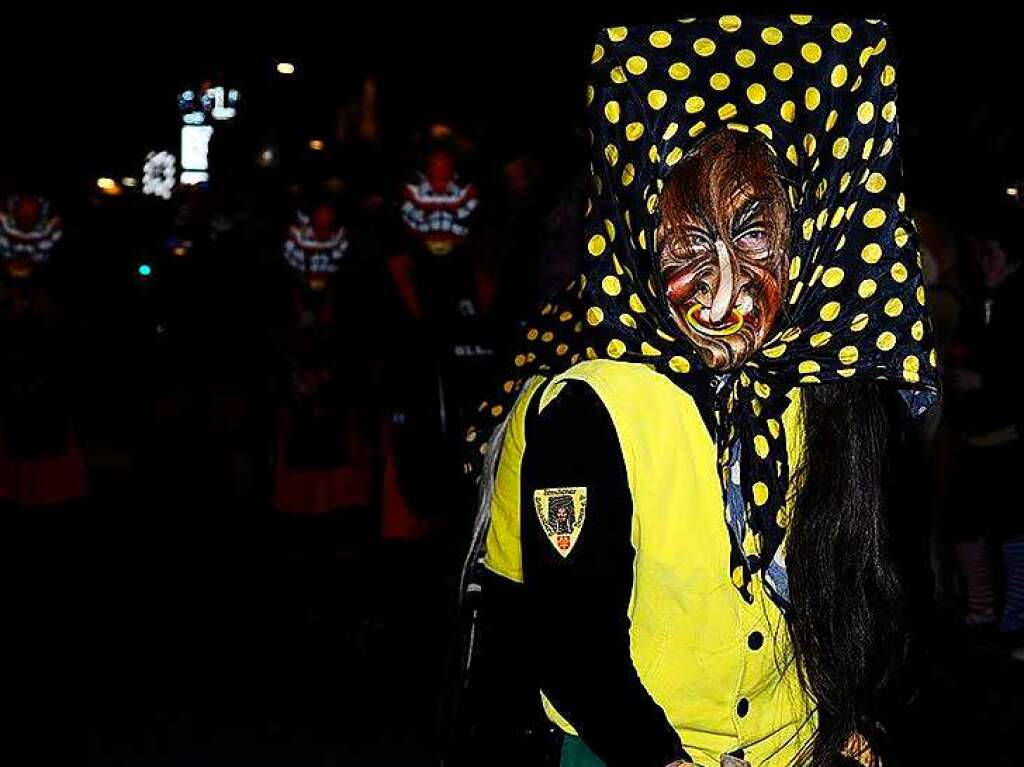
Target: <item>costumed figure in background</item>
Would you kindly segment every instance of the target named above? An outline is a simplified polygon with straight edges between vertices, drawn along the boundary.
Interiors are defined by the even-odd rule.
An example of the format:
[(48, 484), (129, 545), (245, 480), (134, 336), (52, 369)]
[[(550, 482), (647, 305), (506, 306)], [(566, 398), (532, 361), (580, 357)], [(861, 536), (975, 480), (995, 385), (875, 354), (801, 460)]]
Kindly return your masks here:
[[(1018, 301), (1024, 300), (1024, 278), (1021, 273), (1020, 236), (1010, 225), (1010, 217), (1020, 213), (1004, 211), (1005, 221), (976, 231), (969, 244), (969, 253), (979, 278), (977, 293), (962, 307), (959, 343), (948, 357), (946, 369), (950, 379), (950, 421), (960, 440), (946, 516), (956, 559), (964, 579), (967, 599), (964, 621), (969, 626), (983, 629), (997, 626), (1014, 659), (1024, 660), (1024, 516), (1012, 501), (1005, 479), (1024, 466), (1020, 432), (1024, 427), (1024, 413), (1017, 390), (1017, 358), (1009, 352), (1022, 332)], [(991, 546), (999, 549), (1003, 561), (1001, 571), (992, 561)], [(1001, 588), (997, 587), (997, 572), (1001, 573)], [(979, 481), (987, 475), (993, 481)]]
[[(886, 530), (889, 513), (913, 514), (915, 476), (902, 462), (912, 424), (937, 400), (936, 366), (914, 229), (902, 190), (894, 63), (886, 24), (876, 21), (726, 16), (602, 30), (594, 49), (588, 99), (593, 147), (582, 273), (530, 326), (509, 378), (481, 408), (488, 420), (466, 434), (484, 464), (480, 513), (462, 588), (473, 632), (462, 659), (474, 685), (509, 690), (527, 678), (559, 738), (555, 762), (567, 766), (874, 764), (885, 754), (907, 645), (904, 589)], [(478, 666), (473, 647), (484, 657), (497, 636), (506, 656)], [(483, 708), (471, 685), (462, 685), (470, 708)], [(511, 745), (491, 742), (491, 753), (509, 754)]]
[(55, 507), (83, 498), (87, 492), (85, 467), (70, 425), (70, 407), (65, 370), (68, 350), (63, 337), (55, 287), (50, 270), (53, 254), (62, 236), (62, 222), (48, 200), (28, 193), (7, 197), (0, 212), (0, 324), (0, 397), (0, 495), (19, 507)]
[(453, 145), (435, 143), (423, 154), (421, 167), (400, 190), (401, 233), (387, 258), (385, 280), (391, 303), (388, 313), (388, 338), (381, 343), (390, 353), (383, 363), (385, 410), (382, 439), (385, 462), (382, 490), (382, 536), (387, 539), (418, 539), (437, 529), (451, 513), (470, 502), (471, 494), (461, 469), (461, 434), (489, 379), (495, 355), (492, 309), (496, 290), (494, 275), (484, 267), (472, 227), (479, 200), (477, 187), (458, 173), (460, 160)]
[(325, 515), (336, 512), (346, 516), (363, 516), (370, 511), (373, 493), (373, 468), (364, 403), (367, 372), (350, 362), (361, 358), (351, 353), (360, 287), (347, 267), (350, 246), (345, 227), (338, 223), (335, 208), (323, 203), (308, 213), (298, 212), (283, 247), (284, 260), (294, 279), (289, 289), (291, 322), (286, 351), (290, 378), (288, 404), (280, 411), (276, 438), (273, 503), (277, 510), (293, 515)]

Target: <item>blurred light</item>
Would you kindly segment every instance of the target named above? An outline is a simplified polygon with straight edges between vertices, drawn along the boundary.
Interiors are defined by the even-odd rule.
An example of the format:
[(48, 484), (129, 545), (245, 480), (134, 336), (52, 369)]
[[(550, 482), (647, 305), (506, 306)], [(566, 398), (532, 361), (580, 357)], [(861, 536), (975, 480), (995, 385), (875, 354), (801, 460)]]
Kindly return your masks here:
[(217, 86), (208, 90), (205, 95), (208, 101), (212, 99), (212, 106), (208, 106), (207, 102), (204, 101), (204, 108), (209, 109), (211, 116), (216, 120), (227, 120), (233, 118), (237, 112), (235, 105), (239, 96), (239, 92), (235, 89), (226, 92), (224, 86)]
[(275, 150), (271, 147), (263, 147), (257, 156), (257, 164), (261, 167), (267, 168), (274, 164), (275, 158)]
[(295, 65), (290, 62), (277, 62), (276, 68), (278, 73), (284, 75), (291, 75), (295, 73)]
[(144, 164), (142, 180), (142, 190), (144, 194), (156, 196), (167, 200), (171, 198), (173, 189), (177, 179), (177, 168), (175, 156), (165, 151), (148, 153)]
[[(200, 126), (182, 126), (181, 133), (181, 168), (186, 171), (208, 171), (209, 163), (208, 157), (210, 140), (213, 133), (213, 126), (206, 125)], [(184, 174), (182, 174), (182, 183), (189, 183), (184, 180)]]
[(435, 140), (441, 140), (449, 138), (454, 134), (451, 127), (442, 123), (435, 123), (430, 128), (430, 137)]
[(325, 147), (325, 141), (318, 139), (313, 139), (309, 141), (309, 148), (314, 151), (322, 151)]
[(1011, 186), (1012, 187), (1007, 187), (1006, 192), (1007, 195), (1016, 198), (1018, 198), (1020, 194), (1019, 188)]
[(143, 263), (138, 266), (137, 271), (140, 276), (144, 278), (151, 276), (152, 273), (152, 269), (150, 265)]
[(174, 247), (171, 251), (174, 256), (178, 257), (182, 257), (188, 254), (188, 248), (182, 245)]
[(204, 171), (183, 171), (181, 175), (180, 182), (183, 185), (198, 185), (208, 181), (209, 179), (209, 174)]
[(121, 183), (124, 187), (131, 188), (135, 188), (138, 184), (138, 180), (133, 177), (122, 177)]
[(114, 179), (106, 177), (102, 177), (96, 180), (96, 185), (101, 192), (110, 196), (117, 196), (122, 193), (122, 189)]

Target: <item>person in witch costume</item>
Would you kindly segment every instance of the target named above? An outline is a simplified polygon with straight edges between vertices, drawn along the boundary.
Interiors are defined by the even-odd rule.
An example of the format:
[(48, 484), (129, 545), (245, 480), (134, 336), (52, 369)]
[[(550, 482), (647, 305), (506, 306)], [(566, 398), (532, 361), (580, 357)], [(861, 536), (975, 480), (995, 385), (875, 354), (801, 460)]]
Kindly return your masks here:
[(886, 753), (887, 723), (903, 692), (898, 682), (906, 651), (906, 595), (886, 528), (893, 484), (908, 485), (901, 455), (915, 420), (937, 402), (936, 363), (913, 224), (902, 191), (894, 59), (886, 24), (876, 20), (731, 16), (603, 29), (594, 48), (587, 96), (594, 148), (582, 274), (532, 323), (508, 381), (481, 409), (490, 419), (466, 433), (482, 465), (481, 508), (463, 582), (465, 593), (502, 594), (502, 605), (479, 608), (484, 635), (515, 637), (505, 648), (538, 690), (546, 717), (560, 735), (556, 764), (642, 767), (875, 763)]
[(369, 436), (370, 429), (359, 403), (365, 401), (365, 391), (361, 391), (369, 379), (369, 370), (350, 366), (352, 334), (350, 328), (358, 313), (354, 299), (361, 287), (354, 271), (347, 266), (349, 243), (346, 228), (338, 222), (336, 208), (324, 202), (308, 212), (298, 211), (284, 243), (284, 260), (294, 277), (289, 288), (291, 322), (287, 347), (289, 374), (289, 398), (278, 417), (273, 497), (274, 508), (289, 514), (323, 516), (333, 513), (366, 516), (372, 505), (374, 475)]
[(21, 508), (58, 507), (81, 499), (87, 494), (86, 469), (70, 424), (69, 399), (63, 370), (67, 356), (54, 283), (50, 272), (51, 260), (63, 234), (62, 222), (47, 199), (33, 194), (16, 194), (7, 198), (0, 212), (0, 351), (0, 397), (0, 495)]

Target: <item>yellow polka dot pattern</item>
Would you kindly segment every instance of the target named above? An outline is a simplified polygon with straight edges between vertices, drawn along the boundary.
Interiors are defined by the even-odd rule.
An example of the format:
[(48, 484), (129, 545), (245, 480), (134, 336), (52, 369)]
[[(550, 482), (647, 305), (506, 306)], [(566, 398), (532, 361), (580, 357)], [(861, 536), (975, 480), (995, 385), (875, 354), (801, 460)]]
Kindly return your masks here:
[[(593, 151), (581, 273), (528, 329), (523, 347), (513, 356), (511, 392), (506, 387), (481, 414), (511, 401), (529, 375), (553, 373), (581, 360), (602, 357), (650, 365), (690, 393), (707, 413), (722, 458), (739, 453), (741, 486), (751, 531), (763, 545), (758, 563), (751, 564), (735, 544), (731, 564), (744, 598), (750, 598), (751, 577), (768, 566), (783, 540), (788, 470), (781, 416), (791, 386), (866, 379), (888, 381), (904, 390), (915, 408), (924, 408), (936, 389), (935, 358), (917, 250), (917, 235), (902, 194), (896, 65), (885, 22), (848, 20), (838, 23), (811, 15), (764, 18), (726, 15), (660, 24), (610, 28), (600, 32), (593, 50), (587, 97)], [(658, 247), (659, 197), (670, 174), (702, 140), (726, 129), (763, 140), (778, 160), (793, 217), (786, 324), (773, 328), (762, 350), (713, 397), (709, 371), (680, 331), (665, 301), (654, 265)], [(571, 322), (557, 319), (568, 310)]]

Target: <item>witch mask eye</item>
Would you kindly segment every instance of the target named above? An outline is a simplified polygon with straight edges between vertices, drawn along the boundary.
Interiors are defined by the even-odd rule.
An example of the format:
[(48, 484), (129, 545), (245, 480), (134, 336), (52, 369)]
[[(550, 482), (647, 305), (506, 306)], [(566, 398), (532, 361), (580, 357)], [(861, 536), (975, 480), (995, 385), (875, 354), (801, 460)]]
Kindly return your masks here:
[(747, 228), (737, 234), (734, 238), (734, 243), (743, 251), (757, 255), (763, 253), (765, 256), (768, 246), (768, 235), (765, 227), (760, 225), (755, 225)]
[(714, 245), (712, 236), (709, 233), (699, 229), (688, 229), (685, 238), (686, 247), (692, 251), (700, 252), (704, 250), (713, 249)]
[(660, 254), (663, 266), (676, 265), (694, 258), (701, 257), (714, 250), (714, 236), (707, 231), (698, 227), (689, 226), (658, 238), (662, 243)]

